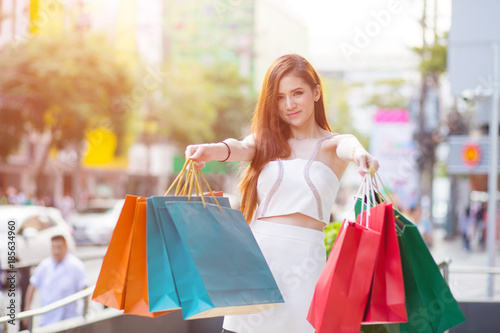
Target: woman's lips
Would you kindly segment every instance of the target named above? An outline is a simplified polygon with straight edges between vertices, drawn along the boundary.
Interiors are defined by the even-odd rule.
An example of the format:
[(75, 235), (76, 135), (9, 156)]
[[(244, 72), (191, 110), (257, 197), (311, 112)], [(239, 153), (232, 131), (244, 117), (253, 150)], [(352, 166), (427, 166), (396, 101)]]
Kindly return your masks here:
[(290, 113), (289, 112), (288, 117), (292, 118), (297, 116), (300, 112), (301, 111), (297, 111), (297, 112)]

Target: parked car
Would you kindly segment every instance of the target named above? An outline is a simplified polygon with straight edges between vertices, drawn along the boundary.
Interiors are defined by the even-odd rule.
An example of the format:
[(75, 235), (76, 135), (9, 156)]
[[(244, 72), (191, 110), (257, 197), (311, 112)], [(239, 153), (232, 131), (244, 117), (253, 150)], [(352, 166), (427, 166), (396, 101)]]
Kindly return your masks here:
[(55, 235), (62, 235), (66, 238), (69, 250), (73, 252), (76, 248), (70, 225), (65, 221), (61, 213), (58, 209), (51, 207), (19, 205), (0, 205), (0, 257), (3, 268), (8, 265), (7, 256), (8, 258), (9, 225), (15, 226), (15, 247), (13, 250), (16, 260), (21, 262), (21, 264), (36, 264), (51, 255), (51, 237)]
[(124, 199), (120, 200), (100, 200), (91, 202), (87, 208), (68, 217), (68, 222), (72, 225), (73, 231), (73, 235), (77, 244), (85, 244), (108, 245), (124, 204)]

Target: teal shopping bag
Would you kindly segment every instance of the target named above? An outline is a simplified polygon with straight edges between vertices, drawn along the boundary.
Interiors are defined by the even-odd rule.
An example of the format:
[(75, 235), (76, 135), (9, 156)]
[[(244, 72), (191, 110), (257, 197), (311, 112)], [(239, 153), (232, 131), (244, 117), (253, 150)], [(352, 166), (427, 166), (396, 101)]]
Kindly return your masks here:
[(159, 210), (168, 252), (177, 291), (181, 305), (184, 319), (204, 318), (217, 316), (258, 312), (284, 302), (273, 276), (257, 243), (241, 211), (224, 207), (220, 209), (215, 205), (207, 204), (205, 209), (201, 202), (167, 202)]
[[(183, 196), (154, 196), (147, 199), (147, 248), (148, 288), (149, 306), (150, 312), (162, 311), (180, 308), (180, 303), (175, 285), (170, 262), (167, 251), (166, 242), (163, 231), (164, 227), (160, 220), (158, 207), (164, 207), (165, 202), (180, 201), (187, 201), (189, 197)], [(221, 206), (230, 207), (228, 198), (220, 197), (218, 200)], [(190, 201), (200, 201), (201, 197), (191, 197)], [(210, 203), (214, 203), (213, 198), (209, 197), (204, 199)]]

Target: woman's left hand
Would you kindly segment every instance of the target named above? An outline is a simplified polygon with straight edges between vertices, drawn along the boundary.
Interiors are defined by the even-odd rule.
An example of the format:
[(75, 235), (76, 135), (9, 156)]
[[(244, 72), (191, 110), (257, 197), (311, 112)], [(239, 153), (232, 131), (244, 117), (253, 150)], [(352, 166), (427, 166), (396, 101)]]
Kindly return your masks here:
[(370, 154), (363, 148), (364, 149), (355, 149), (355, 151), (353, 155), (353, 160), (359, 167), (358, 173), (359, 172), (361, 176), (365, 176), (366, 174), (370, 172), (370, 167), (374, 168), (376, 170), (380, 169), (379, 168), (379, 164), (376, 158), (374, 157)]

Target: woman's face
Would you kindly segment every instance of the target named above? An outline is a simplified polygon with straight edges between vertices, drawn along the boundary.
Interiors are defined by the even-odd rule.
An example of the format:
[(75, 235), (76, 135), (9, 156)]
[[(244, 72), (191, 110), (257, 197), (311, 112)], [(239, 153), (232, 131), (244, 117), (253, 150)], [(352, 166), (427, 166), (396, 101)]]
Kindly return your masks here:
[(300, 127), (304, 125), (308, 125), (311, 122), (315, 122), (314, 111), (315, 111), (314, 102), (319, 100), (320, 96), (320, 89), (319, 84), (314, 90), (301, 78), (292, 74), (287, 74), (281, 78), (279, 85), (278, 92), (277, 103), (280, 117), (292, 127)]

